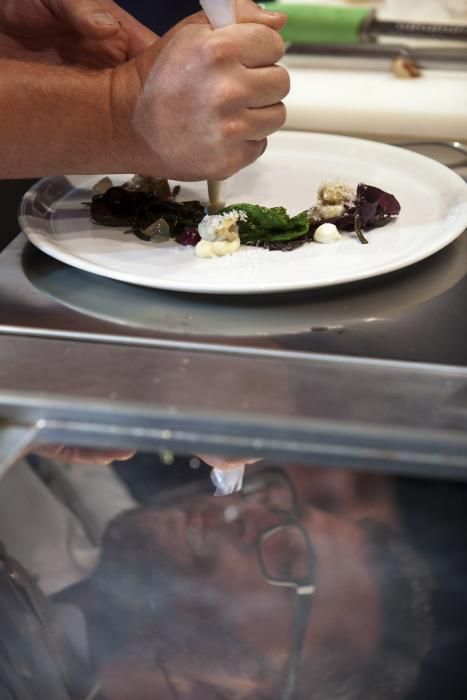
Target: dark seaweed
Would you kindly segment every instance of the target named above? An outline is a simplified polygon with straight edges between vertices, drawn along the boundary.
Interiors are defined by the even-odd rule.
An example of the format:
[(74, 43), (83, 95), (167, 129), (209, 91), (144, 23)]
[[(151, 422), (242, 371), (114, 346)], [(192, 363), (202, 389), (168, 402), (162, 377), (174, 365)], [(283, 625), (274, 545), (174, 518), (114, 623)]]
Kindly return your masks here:
[(131, 190), (124, 187), (112, 187), (105, 194), (93, 196), (91, 207), (91, 217), (93, 221), (104, 226), (121, 227), (129, 227), (133, 233), (143, 240), (151, 240), (151, 237), (145, 235), (144, 231), (157, 220), (164, 218), (168, 223), (171, 236), (177, 240), (184, 234), (186, 228), (197, 227), (205, 214), (204, 208), (201, 203), (197, 201), (180, 203), (172, 200), (166, 200), (139, 190)]

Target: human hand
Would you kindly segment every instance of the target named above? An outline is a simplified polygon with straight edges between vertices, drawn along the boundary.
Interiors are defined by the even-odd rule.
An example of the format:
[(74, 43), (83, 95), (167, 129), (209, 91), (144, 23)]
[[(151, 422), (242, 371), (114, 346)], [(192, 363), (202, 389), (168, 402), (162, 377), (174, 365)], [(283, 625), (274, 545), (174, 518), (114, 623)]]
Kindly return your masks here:
[(87, 464), (108, 465), (115, 461), (126, 461), (132, 458), (135, 453), (133, 450), (97, 449), (76, 447), (60, 444), (49, 444), (32, 447), (28, 452), (50, 459), (56, 460), (68, 464)]
[(201, 454), (197, 456), (209, 466), (214, 469), (222, 471), (232, 471), (256, 464), (264, 458), (231, 458), (219, 456)]
[(158, 37), (121, 8), (112, 0), (20, 0), (3, 0), (0, 6), (0, 56), (51, 63), (76, 63), (94, 68), (111, 67), (118, 65), (137, 55), (149, 47)]
[(113, 71), (112, 114), (121, 116), (114, 121), (122, 144), (128, 143), (128, 123), (133, 120), (135, 132), (127, 150), (131, 150), (139, 161), (132, 166), (134, 171), (156, 173), (160, 176), (179, 180), (224, 179), (256, 160), (265, 151), (268, 136), (283, 126), (287, 113), (282, 101), (289, 91), (290, 84), (287, 70), (274, 64), (284, 55), (284, 44), (278, 32), (285, 23), (285, 15), (265, 11), (249, 0), (237, 0), (237, 24), (217, 30), (210, 28), (204, 13), (198, 13), (178, 25), (152, 48), (132, 61)]

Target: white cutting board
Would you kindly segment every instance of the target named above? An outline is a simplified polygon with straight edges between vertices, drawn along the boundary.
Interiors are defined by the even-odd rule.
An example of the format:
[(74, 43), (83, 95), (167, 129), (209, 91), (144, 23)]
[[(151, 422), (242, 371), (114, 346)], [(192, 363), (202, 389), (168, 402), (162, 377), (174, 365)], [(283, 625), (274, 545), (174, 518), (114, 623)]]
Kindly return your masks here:
[(347, 71), (332, 69), (314, 69), (312, 60), (308, 60), (308, 67), (297, 67), (295, 59), (288, 59), (284, 62), (290, 67), (292, 91), (286, 101), (288, 112), (287, 128), (292, 129), (384, 137), (467, 140), (467, 73), (430, 71), (418, 80), (400, 80), (388, 72), (380, 71)]
[[(467, 140), (467, 72), (453, 71), (426, 71), (421, 79), (413, 80), (401, 80), (386, 70), (337, 70), (334, 66), (326, 68), (323, 60), (288, 56), (284, 61), (291, 73), (291, 93), (287, 99), (288, 115), (287, 128), (314, 131), (372, 136), (393, 139), (409, 138), (448, 139)], [(417, 2), (405, 3), (407, 19), (423, 19), (427, 21), (454, 21), (436, 0), (417, 0)], [(396, 1), (378, 4), (380, 18), (402, 16), (395, 11)], [(328, 0), (329, 4), (352, 4)], [(423, 17), (414, 11), (417, 6)], [(307, 2), (311, 4), (311, 0), (293, 0)]]

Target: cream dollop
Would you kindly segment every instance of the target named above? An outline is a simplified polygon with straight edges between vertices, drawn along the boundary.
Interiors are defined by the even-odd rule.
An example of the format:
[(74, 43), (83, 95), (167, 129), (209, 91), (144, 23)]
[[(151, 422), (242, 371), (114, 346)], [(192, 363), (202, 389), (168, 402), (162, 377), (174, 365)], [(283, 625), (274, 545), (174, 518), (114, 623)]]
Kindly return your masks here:
[(238, 237), (232, 241), (214, 241), (214, 242), (203, 240), (198, 243), (195, 249), (196, 256), (200, 258), (210, 258), (221, 257), (234, 254), (239, 250), (241, 245), (239, 237)]
[(318, 227), (314, 233), (313, 238), (315, 242), (326, 244), (330, 243), (334, 243), (340, 240), (342, 237), (337, 228), (334, 224), (326, 223)]

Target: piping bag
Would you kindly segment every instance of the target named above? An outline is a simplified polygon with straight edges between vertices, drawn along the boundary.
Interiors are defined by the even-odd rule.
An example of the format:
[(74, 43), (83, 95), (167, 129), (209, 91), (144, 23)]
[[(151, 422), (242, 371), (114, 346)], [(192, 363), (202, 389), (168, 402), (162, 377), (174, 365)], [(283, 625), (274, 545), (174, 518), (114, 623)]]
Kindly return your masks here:
[(227, 470), (213, 469), (211, 473), (211, 479), (216, 489), (215, 496), (227, 496), (242, 490), (246, 466), (244, 465), (235, 469)]
[[(211, 25), (215, 30), (236, 23), (234, 0), (200, 0), (200, 4), (208, 18)], [(226, 471), (218, 469), (213, 469), (211, 476), (212, 481), (216, 488), (216, 496), (225, 496), (230, 495), (241, 490), (245, 472), (245, 465), (232, 470)], [(208, 186), (210, 205), (210, 213), (214, 213), (220, 209), (223, 205), (221, 194), (222, 183), (215, 181), (209, 181)]]
[[(209, 20), (211, 26), (215, 29), (221, 28), (236, 23), (234, 0), (200, 0), (200, 4)], [(216, 181), (208, 181), (209, 204), (208, 211), (211, 215), (217, 213), (225, 204), (222, 199), (222, 182)]]

